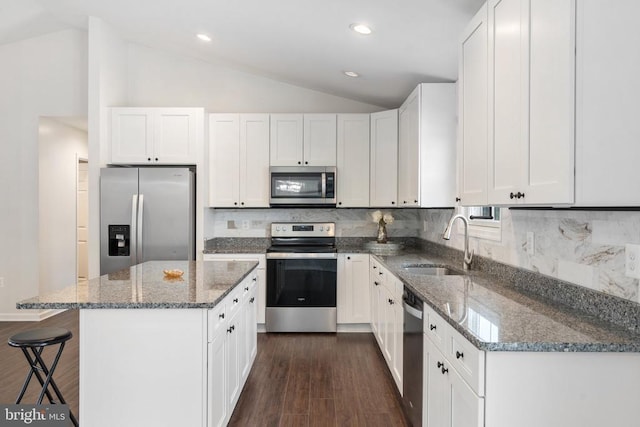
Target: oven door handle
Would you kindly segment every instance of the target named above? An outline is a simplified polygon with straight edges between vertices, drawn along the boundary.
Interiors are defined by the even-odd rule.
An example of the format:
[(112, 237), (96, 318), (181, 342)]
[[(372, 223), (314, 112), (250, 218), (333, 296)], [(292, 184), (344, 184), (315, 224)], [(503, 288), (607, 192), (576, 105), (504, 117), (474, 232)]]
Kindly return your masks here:
[(295, 253), (273, 252), (266, 254), (266, 259), (337, 259), (337, 253)]

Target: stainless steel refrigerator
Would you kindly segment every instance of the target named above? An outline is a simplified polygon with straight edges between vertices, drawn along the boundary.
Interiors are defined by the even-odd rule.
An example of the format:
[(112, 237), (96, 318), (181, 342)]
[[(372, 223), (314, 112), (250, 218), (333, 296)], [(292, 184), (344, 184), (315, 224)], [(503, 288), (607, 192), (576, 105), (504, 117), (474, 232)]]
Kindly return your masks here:
[(193, 260), (195, 252), (195, 206), (194, 173), (187, 168), (161, 168), (157, 167), (139, 168), (101, 168), (100, 183), (100, 233), (101, 257), (100, 274), (107, 274), (140, 263), (151, 260)]

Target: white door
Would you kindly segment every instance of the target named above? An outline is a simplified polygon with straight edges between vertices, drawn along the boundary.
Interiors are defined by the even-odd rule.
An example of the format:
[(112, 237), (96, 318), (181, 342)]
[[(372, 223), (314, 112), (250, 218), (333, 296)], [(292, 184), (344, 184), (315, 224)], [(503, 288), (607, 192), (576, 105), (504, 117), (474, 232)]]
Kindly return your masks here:
[(420, 160), (420, 102), (421, 100), (420, 89), (419, 85), (409, 96), (399, 109), (398, 140), (398, 203), (400, 207), (410, 207), (419, 206), (419, 182), (420, 178), (419, 174)]
[(116, 164), (145, 164), (152, 163), (153, 141), (153, 114), (150, 109), (140, 108), (113, 108), (111, 111), (111, 163)]
[(520, 201), (520, 197), (513, 196), (523, 192), (523, 174), (526, 169), (524, 149), (528, 144), (528, 102), (529, 98), (528, 77), (528, 25), (522, 22), (526, 7), (525, 0), (492, 0), (488, 1), (489, 13), (488, 19), (489, 27), (489, 119), (488, 204), (514, 204)]
[(238, 207), (239, 203), (240, 133), (240, 127), (239, 114), (211, 114), (209, 120), (209, 129), (210, 139), (209, 148), (210, 206), (215, 207)]
[(270, 166), (303, 166), (303, 118), (302, 114), (270, 114)]
[(370, 181), (370, 207), (397, 207), (398, 149), (398, 109), (375, 113), (370, 116), (371, 124)]
[(335, 114), (304, 114), (304, 120), (303, 144), (304, 150), (303, 157), (305, 166), (336, 166), (336, 141), (337, 135)]
[(487, 92), (488, 76), (488, 60), (487, 39), (488, 35), (487, 8), (485, 3), (467, 26), (461, 39), (459, 54), (459, 80), (458, 84), (459, 108), (459, 124), (457, 157), (458, 177), (458, 197), (462, 205), (487, 205), (488, 161), (488, 96)]
[(240, 119), (240, 141), (239, 192), (240, 196), (239, 201), (241, 207), (269, 207), (269, 114), (241, 114)]
[(196, 133), (198, 128), (197, 121), (198, 118), (195, 109), (187, 108), (163, 108), (158, 110), (154, 120), (154, 124), (155, 132), (154, 136), (153, 155), (154, 162), (166, 164), (195, 164), (197, 161), (197, 155), (196, 151), (198, 135)]
[(337, 207), (369, 207), (369, 186), (370, 174), (369, 164), (370, 152), (370, 123), (369, 114), (338, 114), (337, 122)]

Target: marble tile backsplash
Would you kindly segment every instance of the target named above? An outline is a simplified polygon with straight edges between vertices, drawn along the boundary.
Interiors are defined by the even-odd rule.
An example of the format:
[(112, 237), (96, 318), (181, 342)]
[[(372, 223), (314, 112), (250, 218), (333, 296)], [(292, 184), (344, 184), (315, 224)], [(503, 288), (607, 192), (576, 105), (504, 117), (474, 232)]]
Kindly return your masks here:
[[(529, 210), (516, 210), (502, 209), (502, 241), (494, 241), (470, 238), (470, 245), (476, 254), (496, 261), (536, 272), (636, 302), (640, 302), (639, 280), (625, 276), (625, 244), (640, 244), (640, 212), (632, 211)], [(451, 209), (419, 210), (420, 223), (426, 222), (428, 231), (420, 231), (420, 238), (459, 249), (463, 249), (463, 236), (454, 234), (448, 242), (441, 238), (442, 230), (453, 213)], [(535, 249), (532, 254), (527, 252), (527, 232), (533, 232), (535, 239)], [(455, 226), (454, 233), (462, 233)]]
[[(336, 237), (370, 237), (375, 240), (377, 233), (377, 223), (372, 222), (371, 213), (378, 209), (370, 209), (292, 208), (288, 209), (278, 208), (269, 209), (205, 209), (204, 231), (205, 239), (217, 237), (270, 237), (270, 223), (275, 222), (336, 222)], [(394, 217), (394, 223), (386, 227), (391, 241), (395, 237), (416, 237), (420, 229), (419, 214), (419, 209), (379, 209), (384, 213), (390, 212)]]
[[(625, 243), (640, 244), (640, 212), (632, 211), (527, 210), (502, 209), (502, 237), (500, 241), (471, 238), (470, 243), (476, 254), (495, 261), (532, 271), (636, 302), (640, 302), (639, 281), (625, 276)], [(371, 213), (377, 209), (355, 209), (305, 208), (287, 209), (205, 209), (205, 238), (224, 237), (270, 237), (269, 225), (275, 221), (291, 221), (312, 222), (331, 221), (337, 224), (336, 237), (361, 237), (375, 239), (377, 226), (371, 219)], [(463, 250), (463, 237), (459, 235), (458, 227), (454, 227), (451, 240), (445, 241), (441, 236), (447, 222), (453, 213), (452, 209), (380, 209), (392, 213), (396, 221), (387, 228), (391, 241), (395, 237), (416, 237)], [(535, 239), (535, 250), (533, 254), (527, 253), (526, 240), (527, 232), (533, 232)]]

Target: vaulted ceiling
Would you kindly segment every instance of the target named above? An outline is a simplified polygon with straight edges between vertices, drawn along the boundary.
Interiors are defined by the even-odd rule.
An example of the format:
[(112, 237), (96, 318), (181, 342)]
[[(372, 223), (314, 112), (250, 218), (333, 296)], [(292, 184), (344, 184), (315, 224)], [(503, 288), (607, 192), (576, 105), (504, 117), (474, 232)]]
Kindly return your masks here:
[[(485, 0), (167, 0), (0, 0), (0, 44), (6, 43), (70, 27), (86, 28), (88, 15), (99, 17), (116, 29), (125, 39), (148, 46), (193, 57), (293, 84), (388, 108), (397, 107), (417, 83), (424, 82), (448, 82), (457, 80), (457, 46), (460, 32)], [(360, 35), (349, 29), (352, 23), (367, 23), (374, 31), (369, 35)], [(197, 32), (209, 35), (213, 41), (207, 43), (196, 39)], [(343, 71), (354, 71), (360, 74), (359, 78), (347, 77)]]

